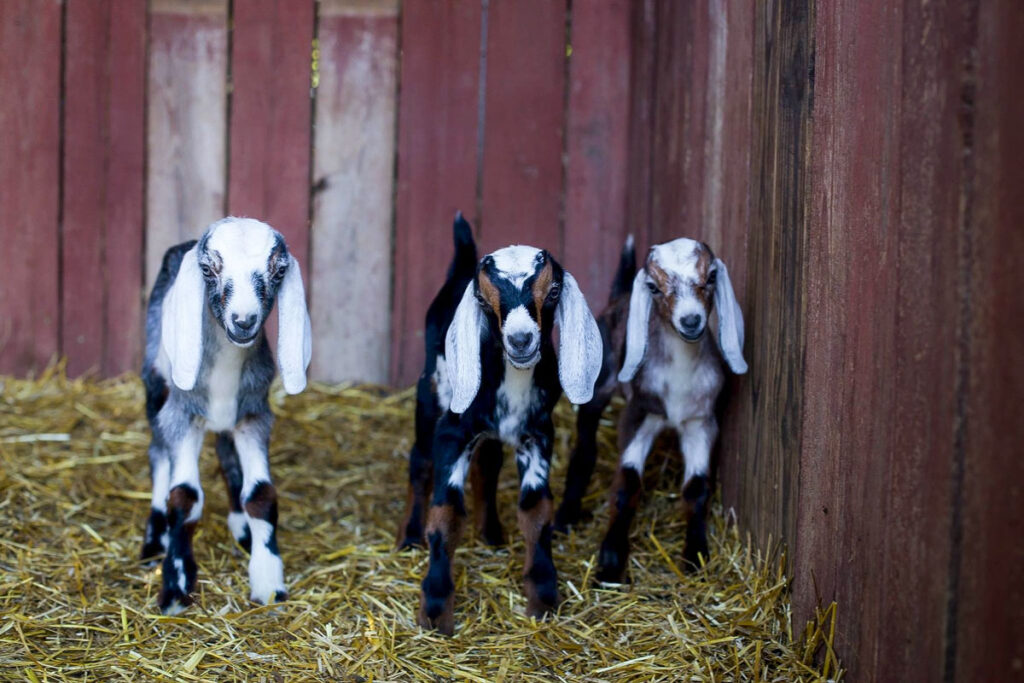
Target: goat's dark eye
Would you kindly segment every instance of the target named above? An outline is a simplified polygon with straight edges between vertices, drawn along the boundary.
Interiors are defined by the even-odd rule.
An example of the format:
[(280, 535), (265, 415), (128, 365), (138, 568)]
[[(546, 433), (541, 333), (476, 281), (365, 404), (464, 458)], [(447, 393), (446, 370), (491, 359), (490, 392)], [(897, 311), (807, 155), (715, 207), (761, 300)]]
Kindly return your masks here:
[(653, 282), (646, 282), (646, 286), (652, 295), (659, 296), (663, 293), (661, 291)]
[(712, 287), (716, 285), (717, 279), (717, 270), (711, 272), (707, 277), (706, 284), (705, 282), (705, 287)]
[(214, 277), (214, 273), (211, 267), (204, 263), (203, 262), (200, 266), (202, 273), (204, 277), (209, 279)]
[(286, 266), (280, 266), (274, 270), (271, 274), (271, 278), (272, 282), (276, 283), (280, 283), (283, 279), (286, 273)]

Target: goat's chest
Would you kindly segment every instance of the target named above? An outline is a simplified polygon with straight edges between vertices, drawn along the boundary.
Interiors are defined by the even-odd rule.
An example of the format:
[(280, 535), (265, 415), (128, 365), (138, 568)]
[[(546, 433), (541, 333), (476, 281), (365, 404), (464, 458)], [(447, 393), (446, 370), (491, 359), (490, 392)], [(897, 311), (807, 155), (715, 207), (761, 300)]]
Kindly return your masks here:
[(499, 436), (503, 442), (514, 445), (518, 443), (519, 437), (525, 426), (533, 405), (534, 399), (533, 370), (519, 370), (508, 366), (502, 383), (497, 392), (496, 413), (496, 421)]
[(208, 429), (214, 431), (225, 431), (233, 428), (237, 421), (238, 393), (244, 359), (244, 355), (231, 348), (224, 348), (219, 351), (215, 357), (208, 376), (206, 419)]
[(697, 348), (691, 347), (680, 340), (672, 340), (667, 353), (660, 355), (645, 367), (643, 386), (646, 391), (659, 397), (664, 405), (666, 416), (671, 423), (680, 424), (687, 420), (709, 416), (713, 413), (714, 403), (722, 382), (722, 376), (714, 362), (710, 362)]

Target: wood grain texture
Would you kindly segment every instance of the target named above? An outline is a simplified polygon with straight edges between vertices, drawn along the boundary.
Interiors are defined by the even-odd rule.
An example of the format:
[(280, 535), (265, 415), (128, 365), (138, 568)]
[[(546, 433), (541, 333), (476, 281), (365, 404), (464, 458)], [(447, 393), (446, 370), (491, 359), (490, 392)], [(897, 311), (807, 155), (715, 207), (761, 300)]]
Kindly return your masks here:
[(627, 169), (629, 180), (626, 193), (627, 211), (627, 223), (635, 238), (638, 257), (643, 258), (650, 244), (651, 224), (652, 169), (654, 104), (657, 84), (655, 75), (657, 47), (656, 6), (655, 0), (642, 0), (631, 3), (630, 22), (631, 41), (630, 46), (630, 95)]
[(227, 125), (227, 0), (207, 0), (188, 2), (163, 0), (152, 4), (150, 16), (147, 134), (148, 143), (147, 176), (146, 288), (148, 293), (158, 272), (166, 248), (200, 235), (207, 225), (225, 215)]
[(68, 3), (67, 14), (63, 175), (62, 278), (62, 353), (68, 357), (67, 371), (72, 377), (93, 369), (108, 377), (136, 369), (141, 361), (143, 293), (143, 216), (144, 196), (146, 7), (130, 0), (99, 0)]
[(561, 263), (577, 278), (589, 304), (598, 311), (607, 299), (611, 282), (626, 235), (631, 231), (626, 218), (626, 189), (628, 178), (630, 43), (630, 4), (624, 0), (613, 0), (599, 3), (578, 3), (573, 6), (570, 38), (572, 53), (569, 62), (569, 85), (566, 164), (564, 249), (558, 256)]
[(430, 3), (422, 2), (406, 3), (403, 8), (402, 31), (401, 93), (398, 116), (398, 156), (395, 227), (395, 259), (390, 381), (400, 387), (414, 383), (424, 365), (424, 319), (428, 306), (442, 284), (452, 253), (452, 223), (455, 212), (460, 209), (476, 227), (478, 108), (480, 69), (481, 3), (456, 0)]
[(58, 2), (39, 3), (32, 0), (14, 0), (0, 3), (0, 83), (4, 84), (5, 95), (0, 99), (0, 239), (8, 256), (0, 275), (0, 372), (23, 376), (40, 371), (59, 350), (59, 214), (61, 58), (61, 8)]
[(256, 217), (269, 223), (285, 236), (291, 253), (305, 266), (309, 259), (309, 183), (311, 140), (311, 107), (310, 84), (315, 5), (313, 1), (248, 0), (234, 4), (232, 44), (232, 85), (228, 203), (229, 214)]
[(964, 383), (967, 394), (962, 405), (962, 441), (957, 445), (962, 464), (962, 514), (954, 538), (960, 545), (957, 602), (950, 614), (955, 617), (956, 649), (951, 653), (957, 681), (1018, 680), (1024, 675), (1024, 563), (1024, 462), (1020, 457), (1024, 431), (1019, 414), (1024, 392), (1024, 306), (1020, 293), (1024, 283), (1024, 168), (1020, 162), (1024, 155), (1024, 97), (1020, 89), (1020, 66), (1024, 61), (1024, 5), (1010, 0), (977, 4), (975, 62), (962, 62), (959, 119), (971, 161), (969, 187), (974, 197), (962, 231), (961, 254), (967, 257), (969, 268), (960, 270), (961, 303), (967, 314), (963, 355), (967, 370)]
[(566, 5), (563, 0), (490, 0), (488, 17), (486, 93), (482, 189), (481, 254), (514, 243), (529, 244), (558, 254), (564, 252), (561, 225), (563, 174), (563, 131), (565, 119)]
[(386, 382), (390, 360), (392, 245), (398, 23), (396, 3), (355, 3), (339, 1), (322, 3), (319, 23), (320, 81), (316, 97), (316, 125), (314, 137), (314, 214), (312, 230), (311, 320), (319, 342), (312, 364), (313, 377), (329, 381), (352, 380)]

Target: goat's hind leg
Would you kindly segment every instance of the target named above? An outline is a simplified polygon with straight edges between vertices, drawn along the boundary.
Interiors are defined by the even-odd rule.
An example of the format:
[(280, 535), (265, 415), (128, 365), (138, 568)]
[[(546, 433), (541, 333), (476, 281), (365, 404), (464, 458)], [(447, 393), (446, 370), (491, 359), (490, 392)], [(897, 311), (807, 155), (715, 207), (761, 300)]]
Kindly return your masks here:
[(473, 457), (470, 471), (474, 500), (474, 514), (477, 530), (484, 542), (492, 546), (499, 546), (505, 543), (504, 532), (497, 509), (496, 495), (503, 458), (503, 446), (501, 440), (487, 439), (482, 442)]
[(146, 525), (140, 559), (148, 566), (155, 566), (159, 556), (166, 552), (169, 539), (168, 533), (167, 502), (169, 491), (171, 460), (166, 448), (159, 441), (155, 433), (149, 448), (150, 469), (152, 484), (151, 510)]
[(416, 438), (409, 455), (409, 481), (406, 514), (397, 534), (396, 544), (399, 550), (426, 545), (424, 526), (428, 499), (431, 493), (433, 472), (432, 449), (434, 430), (439, 413), (439, 409), (430, 378), (423, 375), (418, 384), (415, 424)]
[(220, 469), (226, 485), (229, 503), (229, 510), (227, 520), (228, 527), (234, 539), (247, 553), (251, 553), (251, 534), (242, 505), (241, 496), (243, 484), (243, 475), (239, 458), (232, 436), (228, 433), (218, 433), (216, 443), (216, 450), (220, 464)]
[(710, 558), (706, 532), (706, 521), (711, 490), (710, 481), (708, 475), (711, 450), (718, 433), (717, 424), (712, 416), (711, 418), (686, 421), (679, 430), (680, 442), (685, 462), (685, 470), (683, 492), (687, 525), (686, 539), (683, 557), (685, 569), (692, 571), (700, 568), (702, 558), (705, 562)]
[(192, 603), (191, 594), (195, 588), (197, 569), (192, 547), (192, 540), (196, 526), (202, 516), (203, 494), (199, 478), (198, 462), (202, 443), (203, 428), (190, 422), (167, 431), (177, 431), (177, 436), (169, 446), (171, 457), (170, 491), (167, 500), (168, 545), (162, 568), (162, 588), (158, 604), (164, 614), (178, 614)]

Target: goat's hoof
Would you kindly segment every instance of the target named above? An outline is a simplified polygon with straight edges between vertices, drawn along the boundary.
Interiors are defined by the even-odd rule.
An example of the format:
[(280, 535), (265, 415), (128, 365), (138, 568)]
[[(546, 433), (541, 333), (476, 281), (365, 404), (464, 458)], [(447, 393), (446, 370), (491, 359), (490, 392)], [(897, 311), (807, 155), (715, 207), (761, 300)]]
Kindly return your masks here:
[(690, 573), (699, 572), (702, 568), (702, 561), (706, 564), (710, 556), (706, 542), (702, 544), (698, 543), (687, 543), (683, 555), (683, 570)]
[(401, 552), (411, 550), (417, 548), (426, 548), (427, 546), (424, 540), (420, 537), (407, 536), (398, 542), (397, 546), (397, 550)]
[(487, 524), (480, 531), (481, 537), (485, 544), (494, 547), (505, 545), (505, 536), (503, 528), (500, 522), (495, 521)]
[(552, 528), (556, 532), (568, 535), (573, 527), (580, 522), (582, 515), (579, 505), (567, 504), (564, 500), (563, 503), (556, 512)]
[(417, 617), (417, 622), (420, 627), (427, 630), (435, 630), (439, 633), (446, 636), (452, 636), (454, 632), (453, 596), (448, 597), (440, 611), (436, 610), (436, 605), (432, 605), (433, 609), (428, 609), (428, 599), (421, 593), (421, 602)]
[(526, 616), (538, 619), (542, 619), (552, 614), (556, 611), (558, 602), (557, 594), (553, 596), (550, 595), (544, 596), (534, 593), (527, 596)]
[(174, 616), (179, 614), (193, 604), (193, 600), (190, 595), (179, 590), (175, 589), (165, 589), (160, 595), (158, 603), (162, 614), (166, 616)]
[(599, 557), (599, 567), (594, 580), (599, 584), (626, 584), (630, 582), (626, 572), (627, 558), (627, 554), (603, 548)]

